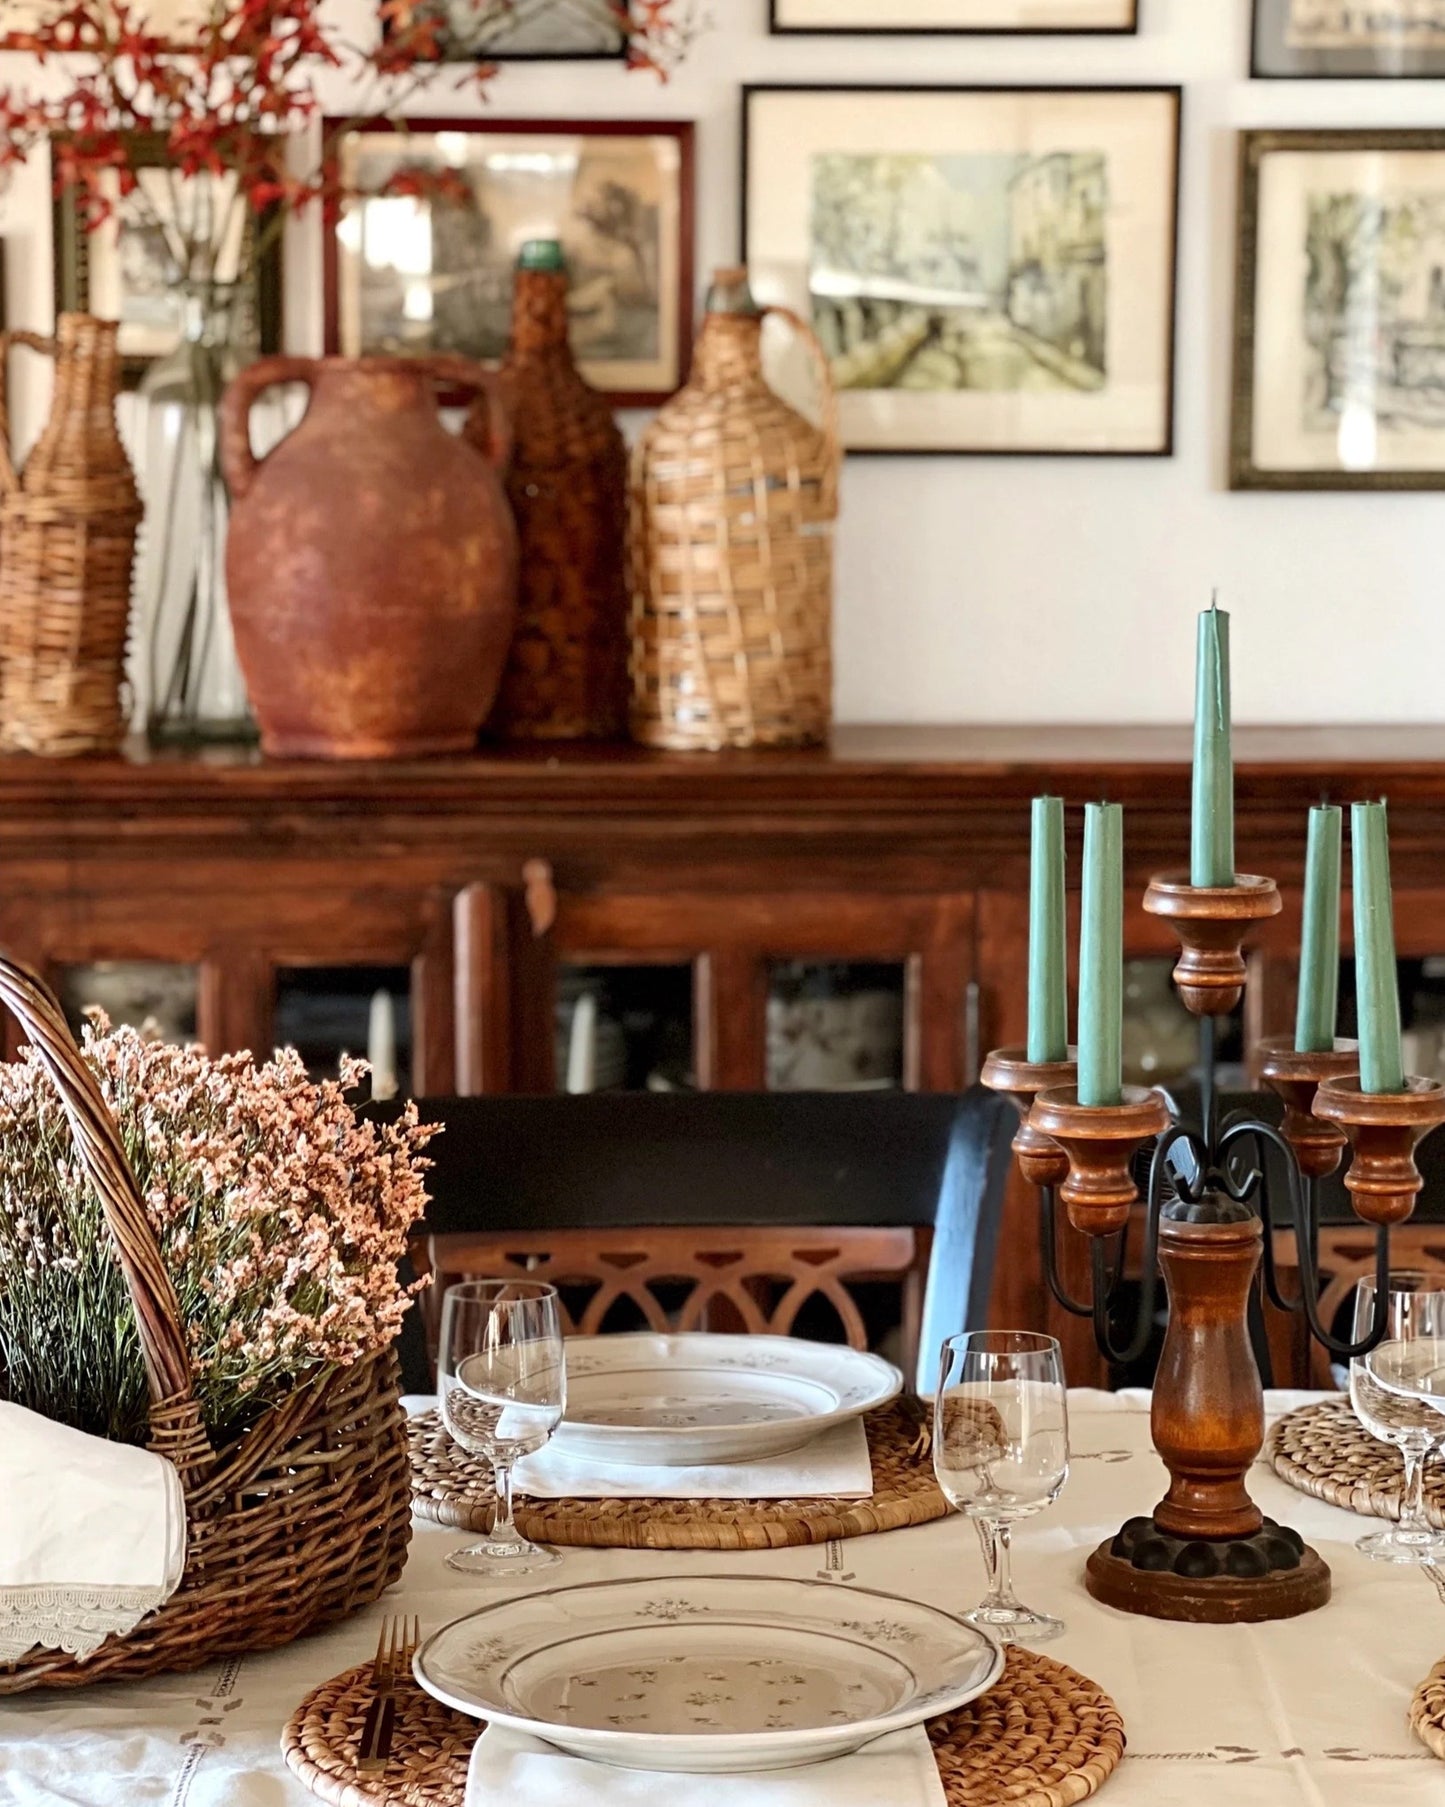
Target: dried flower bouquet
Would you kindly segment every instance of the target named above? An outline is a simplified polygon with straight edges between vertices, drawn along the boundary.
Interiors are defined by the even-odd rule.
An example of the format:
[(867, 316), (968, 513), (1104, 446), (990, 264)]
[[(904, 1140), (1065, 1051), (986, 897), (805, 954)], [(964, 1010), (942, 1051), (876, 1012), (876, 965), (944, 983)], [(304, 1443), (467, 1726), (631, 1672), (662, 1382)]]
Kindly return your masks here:
[[(313, 1083), (293, 1049), (259, 1065), (245, 1053), (210, 1059), (198, 1050), (153, 1042), (94, 1013), (81, 1046), (116, 1120), (181, 1308), (200, 1407), (213, 1442), (222, 1445), (301, 1380), (328, 1368), (348, 1366), (388, 1346), (409, 1303), (395, 1266), (426, 1203), (423, 1149), (437, 1128), (419, 1123), (414, 1105), (393, 1126), (360, 1119), (343, 1093), (365, 1069), (348, 1062), (339, 1082)], [(0, 1394), (62, 1422), (113, 1438), (144, 1441), (148, 1411), (145, 1373), (128, 1290), (97, 1201), (77, 1159), (57, 1092), (32, 1052), (0, 1068)]]

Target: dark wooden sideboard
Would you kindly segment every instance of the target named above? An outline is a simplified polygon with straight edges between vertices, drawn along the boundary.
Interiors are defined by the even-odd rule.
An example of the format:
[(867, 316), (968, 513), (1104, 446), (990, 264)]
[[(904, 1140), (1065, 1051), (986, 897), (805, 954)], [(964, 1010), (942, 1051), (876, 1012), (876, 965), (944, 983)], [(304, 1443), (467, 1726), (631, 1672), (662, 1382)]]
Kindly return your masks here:
[[(0, 761), (0, 944), (59, 979), (67, 968), (108, 961), (185, 963), (198, 969), (197, 1031), (211, 1049), (268, 1045), (280, 972), (305, 967), (380, 966), (409, 969), (415, 1092), (551, 1089), (554, 1073), (556, 980), (563, 965), (669, 965), (690, 972), (693, 1079), (703, 1087), (762, 1087), (769, 965), (782, 959), (897, 963), (904, 977), (904, 1084), (941, 1091), (967, 1084), (988, 1047), (1021, 1039), (1025, 1017), (1029, 797), (1047, 788), (1076, 804), (1102, 796), (1124, 803), (1130, 890), (1137, 901), (1150, 874), (1188, 863), (1189, 737), (1183, 728), (841, 728), (826, 752), (670, 756), (628, 747), (506, 749), (435, 763), (354, 765), (265, 762), (255, 753), (134, 754), (104, 761)], [(1390, 797), (1401, 956), (1445, 956), (1445, 726), (1237, 732), (1238, 865), (1279, 879), (1286, 909), (1256, 941), (1243, 1040), (1290, 1025), (1306, 808), (1319, 798)], [(1015, 1199), (995, 1296), (999, 1320), (1040, 1323), (1046, 1317), (1027, 1198)], [(1127, 925), (1131, 956), (1167, 957), (1170, 938), (1133, 903)], [(1070, 814), (1071, 861), (1077, 866), (1080, 815)]]

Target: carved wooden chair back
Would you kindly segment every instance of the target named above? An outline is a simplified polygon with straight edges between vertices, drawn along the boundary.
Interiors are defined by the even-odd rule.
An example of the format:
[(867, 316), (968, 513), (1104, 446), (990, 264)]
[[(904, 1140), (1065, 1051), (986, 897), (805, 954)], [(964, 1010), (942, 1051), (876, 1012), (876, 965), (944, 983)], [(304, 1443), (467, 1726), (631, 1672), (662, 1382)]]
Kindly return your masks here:
[(633, 1329), (791, 1335), (806, 1313), (808, 1333), (828, 1338), (837, 1331), (852, 1348), (867, 1348), (869, 1338), (855, 1288), (885, 1282), (898, 1290), (903, 1360), (910, 1371), (916, 1354), (932, 1231), (925, 1227), (656, 1226), (483, 1233), (468, 1231), (422, 1234), (412, 1250), (417, 1270), (432, 1274), (433, 1285), (420, 1294), (429, 1355), (434, 1369), (442, 1294), (447, 1286), (470, 1278), (513, 1276), (546, 1281), (559, 1287), (568, 1335)]

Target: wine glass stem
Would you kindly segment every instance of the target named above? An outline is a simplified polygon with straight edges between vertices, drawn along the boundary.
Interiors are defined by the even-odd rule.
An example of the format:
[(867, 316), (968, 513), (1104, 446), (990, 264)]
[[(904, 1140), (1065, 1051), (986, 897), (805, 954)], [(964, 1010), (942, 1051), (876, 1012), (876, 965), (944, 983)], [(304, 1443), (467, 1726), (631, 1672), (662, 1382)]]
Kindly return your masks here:
[(1402, 1451), (1405, 1471), (1400, 1521), (1400, 1531), (1408, 1536), (1427, 1537), (1431, 1535), (1431, 1528), (1427, 1520), (1424, 1493), (1424, 1481), (1426, 1460), (1429, 1452), (1415, 1444), (1407, 1444)]
[(983, 1605), (986, 1610), (1000, 1609), (1017, 1610), (1021, 1607), (1014, 1592), (1011, 1567), (1011, 1528), (1008, 1521), (988, 1521), (989, 1535), (985, 1546), (989, 1562), (989, 1590)]
[(514, 1522), (513, 1480), (512, 1463), (509, 1459), (493, 1458), (493, 1476), (497, 1502), (490, 1542), (494, 1544), (519, 1543), (521, 1539)]

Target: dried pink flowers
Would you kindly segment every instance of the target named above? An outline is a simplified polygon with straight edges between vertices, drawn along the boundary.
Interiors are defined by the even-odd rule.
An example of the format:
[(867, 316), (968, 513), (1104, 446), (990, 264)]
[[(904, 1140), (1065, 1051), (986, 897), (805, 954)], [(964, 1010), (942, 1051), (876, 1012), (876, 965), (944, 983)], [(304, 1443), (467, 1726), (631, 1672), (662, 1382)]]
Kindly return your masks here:
[[(396, 1274), (409, 1229), (425, 1209), (423, 1148), (436, 1129), (419, 1123), (414, 1105), (392, 1126), (359, 1118), (343, 1093), (365, 1069), (350, 1062), (339, 1083), (311, 1081), (293, 1049), (258, 1067), (248, 1054), (213, 1058), (111, 1026), (98, 1012), (84, 1031), (82, 1047), (115, 1114), (181, 1306), (203, 1415), (220, 1441), (318, 1367), (348, 1365), (390, 1344), (409, 1302)], [(58, 1096), (34, 1059), (0, 1066), (0, 1393), (59, 1419), (126, 1439), (144, 1436), (146, 1399), (140, 1353), (127, 1293), (100, 1212), (71, 1148)]]

